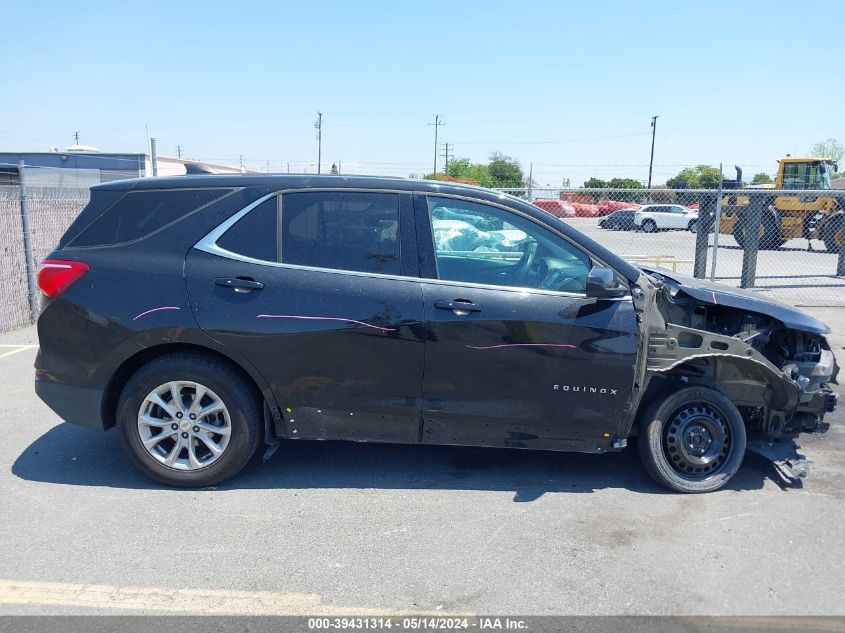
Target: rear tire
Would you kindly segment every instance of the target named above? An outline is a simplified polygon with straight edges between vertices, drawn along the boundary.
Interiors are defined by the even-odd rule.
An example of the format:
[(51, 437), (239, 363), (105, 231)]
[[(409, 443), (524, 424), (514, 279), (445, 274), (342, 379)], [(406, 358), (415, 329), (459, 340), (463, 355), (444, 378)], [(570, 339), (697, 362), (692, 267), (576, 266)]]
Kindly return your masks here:
[(647, 219), (642, 222), (642, 230), (647, 233), (652, 233), (657, 232), (657, 227), (656, 223), (652, 220)]
[(691, 220), (688, 224), (687, 229), (689, 232), (696, 233), (697, 231), (697, 220)]
[(121, 392), (116, 411), (121, 444), (130, 461), (147, 476), (159, 482), (176, 487), (204, 487), (218, 484), (234, 476), (246, 465), (258, 447), (263, 433), (262, 410), (255, 386), (238, 370), (217, 359), (199, 353), (181, 352), (160, 357), (141, 367), (128, 381)]
[(736, 406), (721, 392), (705, 387), (687, 387), (651, 404), (641, 418), (637, 444), (645, 469), (656, 482), (672, 490), (687, 493), (713, 492), (725, 485), (738, 471), (744, 456), (746, 445), (746, 432), (744, 423)]

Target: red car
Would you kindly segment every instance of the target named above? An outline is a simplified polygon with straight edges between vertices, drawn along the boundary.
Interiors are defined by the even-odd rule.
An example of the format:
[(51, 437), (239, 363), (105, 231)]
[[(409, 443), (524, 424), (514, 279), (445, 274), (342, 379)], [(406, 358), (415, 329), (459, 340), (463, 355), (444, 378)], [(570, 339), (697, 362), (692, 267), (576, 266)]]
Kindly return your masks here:
[(598, 216), (606, 216), (623, 209), (635, 209), (640, 208), (641, 204), (609, 200), (599, 200), (597, 204), (598, 208)]
[(565, 201), (557, 199), (534, 199), (533, 204), (543, 210), (559, 218), (570, 218), (575, 216), (576, 212), (572, 205)]

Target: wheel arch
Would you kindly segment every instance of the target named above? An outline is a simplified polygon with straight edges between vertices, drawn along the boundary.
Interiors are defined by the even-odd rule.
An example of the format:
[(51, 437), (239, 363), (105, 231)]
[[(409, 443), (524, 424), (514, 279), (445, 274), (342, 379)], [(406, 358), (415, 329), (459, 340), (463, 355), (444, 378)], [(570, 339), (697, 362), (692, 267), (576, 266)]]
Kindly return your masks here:
[(124, 386), (134, 373), (149, 362), (166, 355), (178, 352), (191, 352), (210, 357), (228, 366), (245, 377), (255, 390), (255, 394), (261, 402), (264, 412), (265, 431), (269, 433), (268, 437), (275, 435), (273, 423), (273, 410), (278, 411), (277, 405), (263, 377), (220, 351), (196, 343), (176, 342), (166, 342), (157, 345), (146, 347), (125, 359), (113, 373), (105, 389), (101, 405), (105, 429), (115, 426), (117, 403)]
[(690, 357), (652, 374), (639, 407), (640, 411), (644, 410), (658, 398), (663, 397), (677, 388), (677, 383), (687, 386), (706, 386), (722, 393), (737, 406), (764, 407), (781, 410), (788, 410), (797, 406), (798, 396), (796, 388), (783, 374), (752, 358), (710, 353)]

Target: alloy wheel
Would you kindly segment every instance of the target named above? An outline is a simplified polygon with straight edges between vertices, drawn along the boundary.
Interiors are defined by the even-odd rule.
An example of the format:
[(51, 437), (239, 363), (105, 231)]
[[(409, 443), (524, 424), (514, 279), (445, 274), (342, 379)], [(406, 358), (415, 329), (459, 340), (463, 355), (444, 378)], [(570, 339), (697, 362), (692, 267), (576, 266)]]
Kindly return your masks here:
[(229, 412), (220, 397), (202, 384), (190, 381), (171, 381), (157, 387), (149, 393), (143, 401), (138, 414), (137, 427), (142, 444), (149, 455), (164, 465), (179, 470), (196, 470), (206, 467), (219, 459), (227, 448), (232, 430)]

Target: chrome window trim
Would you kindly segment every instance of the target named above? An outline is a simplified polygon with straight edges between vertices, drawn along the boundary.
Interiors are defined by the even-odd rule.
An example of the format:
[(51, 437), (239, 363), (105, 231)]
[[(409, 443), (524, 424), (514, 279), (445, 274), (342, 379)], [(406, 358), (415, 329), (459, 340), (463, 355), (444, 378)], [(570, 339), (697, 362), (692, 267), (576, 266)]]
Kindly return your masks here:
[[(363, 272), (283, 263), (253, 258), (230, 251), (219, 246), (216, 241), (238, 221), (251, 211), (273, 197), (281, 197), (287, 193), (338, 191), (345, 192), (349, 191), (367, 193), (426, 194), (422, 192), (402, 190), (366, 189), (336, 187), (332, 188), (310, 188), (281, 190), (262, 196), (228, 218), (195, 244), (194, 248), (212, 255), (240, 262), (285, 269), (308, 271), (350, 276), (459, 287), (465, 287), (549, 296), (587, 298), (586, 294), (543, 289), (426, 278)], [(504, 205), (500, 205), (476, 198), (464, 196), (437, 194), (437, 196), (461, 199), (482, 204), (489, 204), (518, 214), (553, 232), (569, 242), (573, 242), (550, 227), (545, 226), (529, 216)], [(609, 301), (632, 301), (632, 297), (627, 295), (619, 298), (602, 299)], [(574, 246), (585, 252), (578, 244)], [(595, 259), (589, 252), (590, 259)]]

